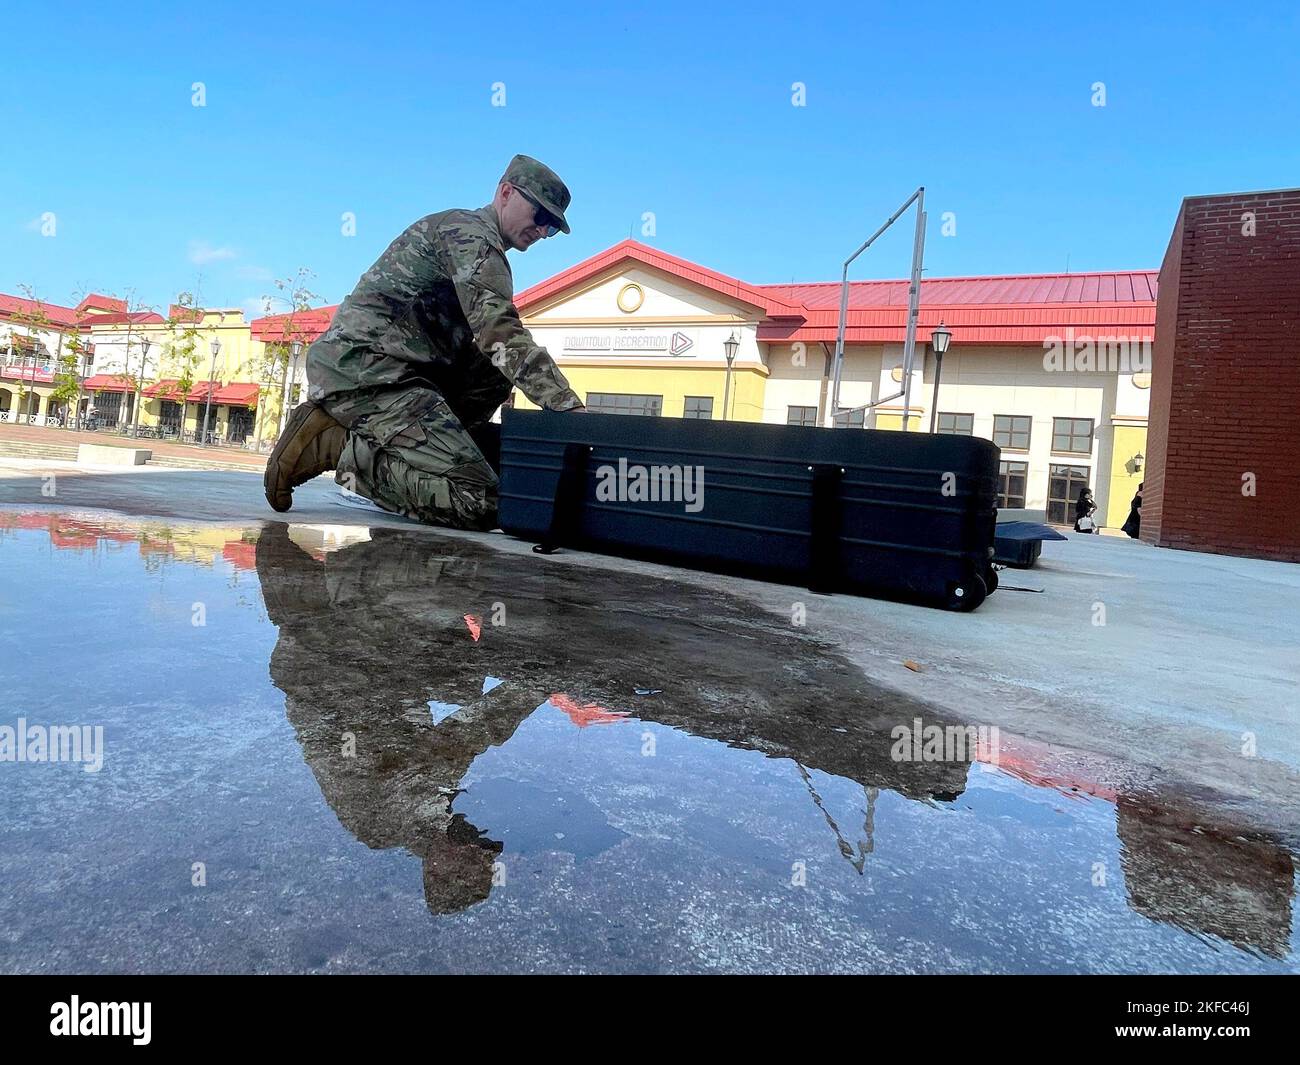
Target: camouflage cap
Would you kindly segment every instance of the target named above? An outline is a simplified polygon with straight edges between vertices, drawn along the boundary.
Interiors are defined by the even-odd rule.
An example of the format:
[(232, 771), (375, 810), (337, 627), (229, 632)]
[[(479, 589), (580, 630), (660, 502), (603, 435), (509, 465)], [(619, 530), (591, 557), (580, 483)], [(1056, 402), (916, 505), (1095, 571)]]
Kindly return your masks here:
[(567, 234), (571, 232), (564, 213), (571, 201), (571, 195), (567, 187), (556, 173), (539, 161), (526, 155), (519, 154), (513, 158), (501, 180), (522, 189), (538, 201), (557, 221), (560, 229)]

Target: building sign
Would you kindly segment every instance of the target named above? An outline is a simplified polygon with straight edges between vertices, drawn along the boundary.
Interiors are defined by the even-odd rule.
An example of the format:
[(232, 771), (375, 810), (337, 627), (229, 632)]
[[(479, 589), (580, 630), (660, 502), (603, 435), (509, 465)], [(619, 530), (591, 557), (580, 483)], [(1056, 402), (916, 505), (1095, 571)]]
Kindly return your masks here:
[(598, 352), (665, 354), (677, 356), (686, 353), (693, 345), (693, 340), (683, 332), (665, 333), (650, 332), (645, 330), (618, 330), (611, 333), (568, 334), (563, 337), (562, 350), (569, 353)]
[(669, 344), (669, 336), (665, 334), (654, 334), (637, 331), (632, 331), (615, 333), (614, 338), (614, 351), (642, 351), (667, 352)]
[(606, 335), (566, 335), (563, 339), (563, 350), (568, 351), (606, 351), (610, 349), (610, 337)]

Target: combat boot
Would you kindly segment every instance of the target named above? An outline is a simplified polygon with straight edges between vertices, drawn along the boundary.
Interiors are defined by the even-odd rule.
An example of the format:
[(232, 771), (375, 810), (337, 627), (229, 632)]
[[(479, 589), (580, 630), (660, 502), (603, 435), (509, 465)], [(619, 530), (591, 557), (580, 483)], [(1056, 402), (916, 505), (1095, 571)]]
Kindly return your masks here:
[(285, 428), (268, 460), (264, 478), (265, 495), (272, 508), (280, 513), (292, 508), (292, 489), (321, 474), (336, 467), (346, 440), (346, 430), (315, 403), (306, 400), (291, 413)]

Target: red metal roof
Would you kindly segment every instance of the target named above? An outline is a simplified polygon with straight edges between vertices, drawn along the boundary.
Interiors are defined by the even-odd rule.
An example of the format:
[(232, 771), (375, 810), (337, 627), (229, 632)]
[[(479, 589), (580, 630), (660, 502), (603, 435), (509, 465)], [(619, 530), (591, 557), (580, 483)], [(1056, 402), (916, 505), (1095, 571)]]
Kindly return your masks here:
[(77, 315), (82, 315), (88, 310), (93, 310), (124, 313), (129, 309), (126, 299), (120, 299), (97, 294), (90, 294), (81, 301), (74, 310)]
[[(941, 320), (954, 331), (954, 340), (962, 344), (1041, 344), (1072, 329), (1077, 336), (1117, 336), (1146, 339), (1153, 336), (1158, 270), (1139, 270), (1072, 274), (1040, 274), (926, 279), (922, 282), (917, 337), (924, 343)], [(749, 285), (628, 239), (520, 293), (515, 302), (521, 313), (540, 306), (566, 291), (606, 274), (613, 275), (627, 262), (645, 265), (763, 309), (767, 318), (759, 324), (757, 340), (772, 343), (835, 341), (841, 288), (838, 282)], [(851, 281), (845, 341), (852, 343), (900, 342), (905, 339), (909, 281), (905, 280)]]
[(327, 330), (339, 305), (329, 305), (304, 311), (267, 316), (254, 320), (249, 324), (253, 338), (268, 343), (290, 343), (294, 341), (311, 343)]
[(15, 296), (0, 294), (0, 318), (12, 318), (16, 316), (28, 316), (38, 314), (42, 311), (51, 324), (58, 328), (69, 328), (77, 324), (78, 313), (75, 309), (41, 301), (37, 301)]
[(521, 314), (536, 307), (562, 291), (595, 278), (607, 271), (613, 273), (623, 262), (634, 261), (717, 293), (762, 309), (770, 317), (800, 316), (803, 312), (800, 305), (789, 300), (782, 294), (770, 290), (774, 286), (754, 286), (658, 250), (631, 239), (627, 239), (516, 295), (515, 304)]
[[(931, 330), (942, 320), (961, 344), (1040, 344), (1073, 328), (1076, 335), (1121, 336), (1147, 340), (1153, 336), (1158, 271), (1128, 271), (1104, 273), (1023, 275), (925, 279), (921, 285), (917, 340), (928, 342)], [(845, 340), (856, 343), (878, 343), (904, 340), (909, 281), (903, 280), (851, 282)], [(807, 308), (806, 320), (793, 330), (783, 323), (763, 323), (758, 330), (758, 340), (771, 342), (816, 341), (832, 342), (836, 339), (840, 290), (838, 283), (769, 286), (800, 302)]]
[[(1155, 302), (1158, 270), (1092, 273), (985, 276), (924, 279), (921, 288), (921, 305), (942, 305), (1015, 306), (1052, 304), (1121, 303)], [(874, 280), (850, 282), (850, 309), (907, 306), (909, 281), (903, 280)], [(757, 287), (773, 290), (808, 309), (838, 311), (841, 285), (837, 282), (783, 285), (762, 285)]]
[(129, 314), (125, 313), (106, 313), (90, 315), (81, 319), (79, 328), (83, 332), (89, 332), (93, 327), (125, 325), (129, 322), (135, 324), (165, 324), (167, 320), (155, 312), (147, 311), (137, 311)]
[(134, 386), (123, 375), (113, 374), (96, 374), (84, 380), (82, 385), (83, 391), (131, 392)]
[(178, 322), (186, 321), (201, 322), (204, 316), (205, 312), (202, 308), (198, 308), (175, 304), (170, 304), (168, 311), (168, 318)]

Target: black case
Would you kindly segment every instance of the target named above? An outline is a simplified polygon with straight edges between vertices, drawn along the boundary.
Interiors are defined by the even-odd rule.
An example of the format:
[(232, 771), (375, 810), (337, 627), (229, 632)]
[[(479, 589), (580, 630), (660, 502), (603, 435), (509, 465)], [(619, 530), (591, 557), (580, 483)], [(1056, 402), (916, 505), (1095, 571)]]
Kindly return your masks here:
[[(972, 611), (997, 585), (992, 565), (999, 449), (987, 440), (961, 436), (593, 414), (564, 414), (506, 409), (502, 424), (500, 524), (508, 534), (541, 541), (536, 549), (547, 553), (560, 545), (788, 583), (800, 583), (822, 592), (844, 591)], [(598, 484), (610, 485), (622, 459), (633, 474), (635, 467), (703, 468), (702, 508), (691, 513), (682, 500), (598, 500)]]

